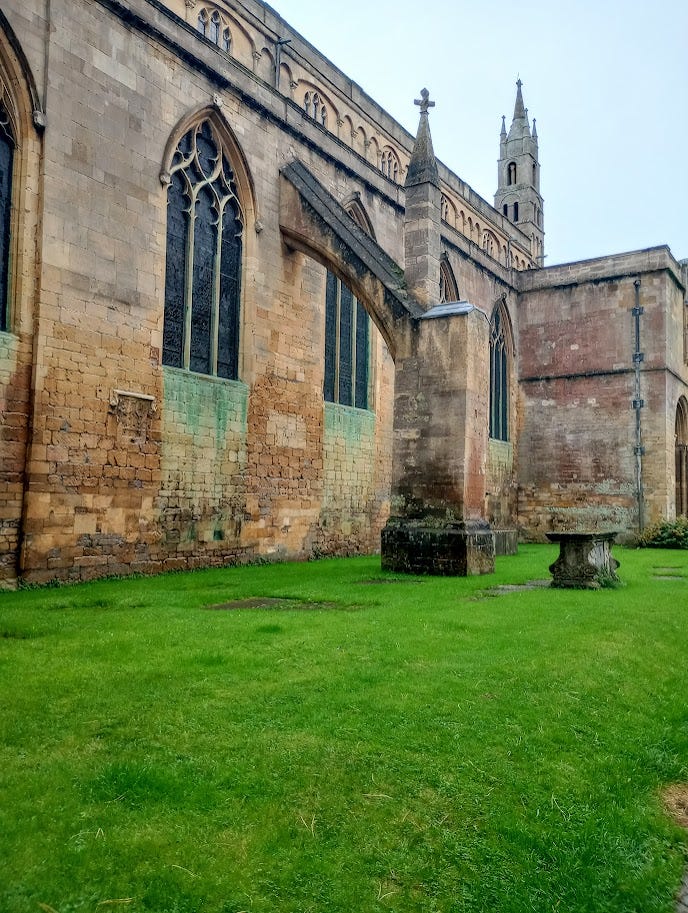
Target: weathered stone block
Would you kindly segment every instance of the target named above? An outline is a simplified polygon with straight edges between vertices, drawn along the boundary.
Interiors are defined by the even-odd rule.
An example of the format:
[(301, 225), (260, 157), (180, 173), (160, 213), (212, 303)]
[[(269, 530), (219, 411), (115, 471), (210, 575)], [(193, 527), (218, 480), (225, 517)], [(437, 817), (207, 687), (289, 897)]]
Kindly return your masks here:
[(494, 572), (495, 543), (493, 534), (486, 522), (455, 522), (433, 525), (432, 520), (411, 520), (403, 518), (390, 518), (382, 532), (382, 566), (384, 570), (406, 573), (442, 576), (464, 576), (490, 573)]

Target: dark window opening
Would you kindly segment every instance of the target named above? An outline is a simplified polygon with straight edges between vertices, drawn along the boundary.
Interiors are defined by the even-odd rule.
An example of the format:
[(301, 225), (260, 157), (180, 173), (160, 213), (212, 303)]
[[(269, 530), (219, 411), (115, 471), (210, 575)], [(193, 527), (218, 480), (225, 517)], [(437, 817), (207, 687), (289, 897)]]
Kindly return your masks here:
[(509, 205), (505, 204), (503, 206), (503, 214), (506, 218), (508, 215), (508, 206)]
[(15, 142), (10, 125), (8, 113), (0, 101), (0, 330), (7, 330), (9, 325), (9, 278), (10, 256), (11, 202), (13, 163), (14, 157)]
[(508, 397), (509, 393), (508, 370), (509, 361), (508, 352), (508, 341), (504, 324), (505, 319), (502, 310), (502, 306), (498, 305), (493, 314), (491, 323), (490, 344), (490, 397), (489, 434), (491, 438), (503, 441), (509, 441), (508, 417), (509, 413)]
[(516, 184), (516, 162), (511, 162), (508, 166), (508, 184), (511, 185)]
[(363, 409), (368, 409), (370, 320), (366, 311), (350, 290), (335, 275), (328, 271), (326, 280), (324, 385), (323, 394), (326, 401)]
[(519, 219), (519, 206), (518, 202), (515, 202), (513, 208), (513, 219), (516, 223)]
[(677, 407), (675, 425), (675, 507), (677, 517), (688, 517), (688, 401), (682, 396), (679, 400)]
[(185, 134), (175, 152), (168, 195), (168, 213), (164, 319), (162, 360), (166, 365), (231, 379), (238, 378), (239, 330), (243, 218), (234, 183), (234, 175), (210, 122), (206, 121)]

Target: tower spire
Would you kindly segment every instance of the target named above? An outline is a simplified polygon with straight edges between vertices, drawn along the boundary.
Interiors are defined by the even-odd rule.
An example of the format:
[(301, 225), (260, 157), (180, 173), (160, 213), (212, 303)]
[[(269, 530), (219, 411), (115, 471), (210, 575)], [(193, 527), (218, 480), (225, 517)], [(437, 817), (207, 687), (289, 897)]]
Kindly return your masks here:
[(532, 135), (528, 119), (528, 111), (524, 103), (522, 88), (523, 84), (519, 76), (516, 82), (517, 89), (512, 123), (506, 136), (504, 117), (500, 137), (500, 156), (498, 166), (498, 187), (495, 197), (495, 208), (511, 221), (529, 238), (531, 259), (538, 265), (543, 264), (543, 202), (540, 193), (540, 167), (538, 155), (538, 138), (534, 119)]
[(517, 90), (516, 100), (515, 102), (513, 119), (514, 121), (518, 119), (525, 118), (526, 116), (522, 94), (522, 82), (519, 77), (516, 82)]

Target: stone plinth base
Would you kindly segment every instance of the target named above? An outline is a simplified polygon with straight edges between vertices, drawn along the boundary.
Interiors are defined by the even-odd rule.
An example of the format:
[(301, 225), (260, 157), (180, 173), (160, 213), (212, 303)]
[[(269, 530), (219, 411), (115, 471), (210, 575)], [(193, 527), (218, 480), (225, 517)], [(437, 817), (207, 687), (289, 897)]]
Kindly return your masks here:
[(391, 517), (382, 532), (382, 569), (396, 572), (442, 576), (463, 576), (490, 573), (494, 571), (494, 536), (487, 523), (476, 522), (433, 524), (432, 519), (410, 520)]
[(619, 563), (611, 554), (611, 547), (616, 537), (616, 532), (598, 533), (562, 532), (560, 533), (547, 533), (547, 537), (550, 541), (560, 543), (560, 553), (557, 561), (552, 564), (549, 569), (553, 576), (552, 586), (559, 588), (598, 588), (606, 581), (618, 581), (616, 573)]

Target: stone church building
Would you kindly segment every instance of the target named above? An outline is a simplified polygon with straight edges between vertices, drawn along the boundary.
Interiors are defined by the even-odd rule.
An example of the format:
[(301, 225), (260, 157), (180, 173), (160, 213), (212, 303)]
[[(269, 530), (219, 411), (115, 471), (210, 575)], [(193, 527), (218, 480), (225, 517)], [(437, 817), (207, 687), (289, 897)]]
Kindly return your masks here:
[(0, 585), (270, 559), (381, 552), (386, 566), (439, 573), (489, 571), (494, 555), (553, 530), (617, 530), (628, 537), (657, 518), (688, 514), (688, 269), (665, 246), (546, 268), (538, 141), (518, 83), (513, 120), (502, 125), (494, 206), (435, 158), (430, 132), (433, 102), (425, 90), (418, 97), (419, 128), (415, 138), (260, 0), (3, 0), (0, 10)]

